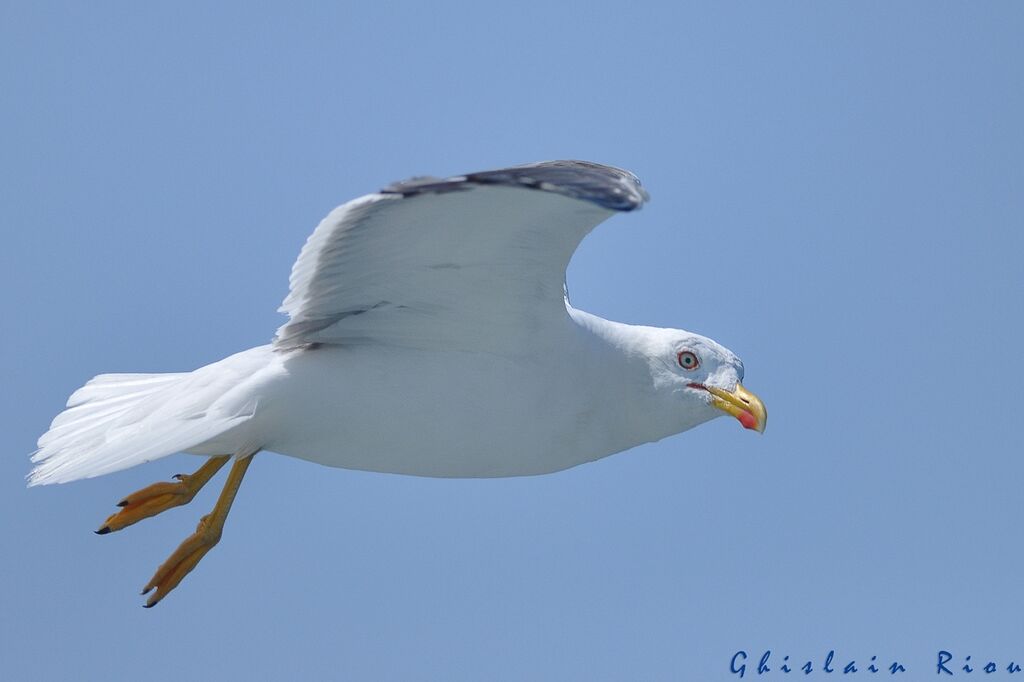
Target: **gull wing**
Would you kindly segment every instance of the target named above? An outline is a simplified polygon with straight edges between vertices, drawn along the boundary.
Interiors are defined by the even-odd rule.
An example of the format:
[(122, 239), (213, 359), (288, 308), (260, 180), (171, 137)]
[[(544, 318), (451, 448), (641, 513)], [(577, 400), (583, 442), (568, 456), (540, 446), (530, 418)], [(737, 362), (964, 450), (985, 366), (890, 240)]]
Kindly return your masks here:
[(417, 177), (339, 206), (324, 219), (309, 238), (291, 272), (289, 293), (279, 310), (290, 317), (278, 330), (274, 343), (278, 350), (315, 344), (347, 345), (365, 343), (502, 352), (555, 337), (569, 324), (564, 299), (565, 268), (579, 243), (595, 226), (616, 212), (638, 209), (648, 197), (635, 176), (625, 170), (583, 161), (551, 161), (442, 179)]

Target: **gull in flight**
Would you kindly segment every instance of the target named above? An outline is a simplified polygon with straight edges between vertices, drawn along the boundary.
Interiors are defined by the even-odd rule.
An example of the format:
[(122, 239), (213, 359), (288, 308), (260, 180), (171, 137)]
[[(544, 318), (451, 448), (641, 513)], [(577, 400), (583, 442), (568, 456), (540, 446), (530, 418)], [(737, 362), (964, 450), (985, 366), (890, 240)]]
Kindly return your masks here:
[(214, 509), (158, 569), (143, 590), (150, 608), (172, 591), (220, 539), (226, 517), (255, 453), (269, 451), (333, 467), (434, 477), (498, 477), (536, 475), (562, 470), (676, 434), (721, 415), (733, 415), (745, 428), (764, 431), (767, 411), (760, 400), (742, 386), (744, 367), (738, 356), (709, 338), (677, 329), (636, 326), (607, 320), (571, 307), (563, 287), (567, 264), (582, 238), (613, 213), (638, 210), (648, 197), (633, 173), (583, 161), (551, 161), (445, 178), (413, 178), (343, 204), (329, 213), (310, 236), (291, 271), (290, 290), (279, 311), (289, 316), (270, 344), (252, 348), (191, 372), (154, 374), (101, 374), (76, 391), (37, 444), (29, 485), (60, 483), (107, 474), (182, 451), (204, 457), (197, 471), (132, 492), (96, 532), (107, 534), (189, 501), (229, 460), (233, 463)]

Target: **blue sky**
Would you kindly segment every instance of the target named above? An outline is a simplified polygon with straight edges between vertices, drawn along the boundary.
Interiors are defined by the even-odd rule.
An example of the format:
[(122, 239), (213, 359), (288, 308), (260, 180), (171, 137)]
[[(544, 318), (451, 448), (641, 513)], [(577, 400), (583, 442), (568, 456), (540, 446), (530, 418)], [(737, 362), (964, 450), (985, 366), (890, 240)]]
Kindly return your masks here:
[[(295, 5), (6, 3), (0, 9), (0, 201), (5, 208), (0, 273), (8, 301), (0, 347), (5, 455), (0, 461), (0, 531), (7, 542), (0, 568), (0, 672), (5, 679), (180, 679), (181, 674), (220, 679), (525, 680), (723, 680), (736, 650), (820, 661), (831, 648), (842, 661), (899, 660), (915, 674), (932, 675), (937, 650), (1000, 664), (1024, 660), (1020, 406), (1024, 217), (1024, 12), (1018, 3), (790, 3), (464, 3), (304, 3)], [(584, 241), (568, 271), (574, 305), (615, 320), (686, 328), (714, 337), (745, 359), (747, 385), (765, 400), (772, 418), (763, 438), (722, 419), (671, 439), (551, 476), (491, 481), (443, 481), (335, 470), (264, 453), (251, 468), (219, 546), (156, 610), (141, 610), (137, 590), (214, 502), (216, 483), (188, 506), (109, 537), (91, 533), (125, 493), (196, 465), (183, 455), (91, 481), (27, 490), (28, 453), (73, 389), (101, 371), (186, 371), (270, 339), (290, 267), (308, 233), (333, 205), (413, 174), (446, 175), (550, 158), (583, 158), (632, 169), (653, 197), (640, 213), (614, 217)]]

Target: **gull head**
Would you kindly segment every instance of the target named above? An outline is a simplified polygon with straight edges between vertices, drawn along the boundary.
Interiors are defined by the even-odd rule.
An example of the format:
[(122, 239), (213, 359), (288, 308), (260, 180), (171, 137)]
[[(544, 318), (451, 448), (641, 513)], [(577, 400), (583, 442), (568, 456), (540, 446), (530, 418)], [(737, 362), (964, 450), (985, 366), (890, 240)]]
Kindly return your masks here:
[(683, 410), (692, 417), (696, 416), (698, 421), (706, 421), (718, 416), (727, 415), (736, 418), (743, 427), (762, 433), (766, 427), (767, 415), (765, 406), (759, 398), (743, 386), (744, 364), (733, 352), (709, 338), (683, 330), (646, 328), (643, 354), (647, 360), (655, 392), (670, 401), (682, 403)]

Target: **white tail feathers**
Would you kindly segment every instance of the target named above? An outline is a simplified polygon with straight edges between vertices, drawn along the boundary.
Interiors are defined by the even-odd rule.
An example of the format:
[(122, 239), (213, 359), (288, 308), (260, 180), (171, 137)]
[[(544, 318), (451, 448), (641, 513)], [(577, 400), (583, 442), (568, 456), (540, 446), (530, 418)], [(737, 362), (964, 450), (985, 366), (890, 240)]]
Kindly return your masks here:
[(62, 482), (98, 474), (85, 471), (87, 463), (95, 461), (98, 453), (108, 450), (120, 440), (125, 440), (124, 429), (140, 422), (152, 410), (146, 409), (148, 400), (172, 383), (179, 380), (184, 374), (104, 374), (94, 378), (71, 395), (67, 403), (67, 409), (54, 418), (49, 430), (37, 441), (38, 449), (31, 459), (37, 464), (29, 477), (29, 485)]
[[(259, 400), (244, 390), (243, 384), (265, 366), (272, 353), (269, 346), (261, 346), (187, 373), (161, 374), (105, 374), (97, 376), (72, 394), (65, 410), (54, 419), (49, 429), (39, 440), (32, 460), (36, 465), (28, 478), (29, 485), (59, 483), (106, 474), (182, 451), (193, 450), (251, 418)], [(235, 443), (218, 440), (218, 446), (229, 448)], [(235, 454), (234, 450), (226, 449), (212, 454)]]

